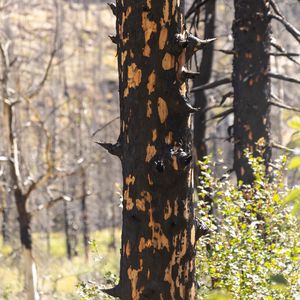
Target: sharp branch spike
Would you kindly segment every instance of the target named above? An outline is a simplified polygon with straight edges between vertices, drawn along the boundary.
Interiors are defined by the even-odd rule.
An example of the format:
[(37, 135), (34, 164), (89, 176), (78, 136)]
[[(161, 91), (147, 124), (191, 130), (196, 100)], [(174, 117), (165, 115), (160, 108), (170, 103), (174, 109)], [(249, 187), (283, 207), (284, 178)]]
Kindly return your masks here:
[(187, 80), (188, 79), (193, 79), (197, 76), (201, 74), (199, 72), (195, 72), (188, 70), (185, 68), (183, 68), (181, 76), (183, 81)]
[(114, 44), (118, 44), (119, 40), (119, 38), (117, 36), (113, 35), (109, 35), (109, 37)]
[(98, 142), (94, 142), (99, 145), (109, 152), (109, 153), (118, 157), (121, 158), (122, 154), (120, 141), (115, 144), (107, 143)]
[(114, 3), (107, 3), (108, 5), (111, 9), (112, 13), (116, 16), (117, 12), (116, 4)]
[(206, 39), (207, 40), (202, 40), (196, 37), (191, 34), (188, 34), (188, 36), (186, 40), (186, 61), (189, 61), (192, 56), (198, 51), (204, 48), (216, 40), (216, 38)]
[(117, 298), (117, 297), (120, 298), (121, 298), (121, 296), (120, 285), (118, 285), (114, 287), (109, 289), (104, 289), (100, 290), (104, 293), (105, 293), (110, 296)]

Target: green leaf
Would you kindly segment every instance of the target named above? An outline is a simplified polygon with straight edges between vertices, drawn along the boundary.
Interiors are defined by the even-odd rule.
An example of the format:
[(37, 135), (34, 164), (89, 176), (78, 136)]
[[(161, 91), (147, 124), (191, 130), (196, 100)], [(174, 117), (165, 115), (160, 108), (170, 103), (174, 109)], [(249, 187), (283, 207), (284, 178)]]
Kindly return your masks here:
[(285, 201), (286, 204), (296, 200), (299, 199), (300, 195), (300, 188), (298, 188), (293, 190), (292, 190), (286, 198)]
[(293, 157), (290, 161), (288, 165), (288, 168), (291, 169), (299, 168), (300, 166), (300, 156), (295, 156), (297, 157)]
[(233, 298), (231, 294), (226, 291), (218, 290), (219, 291), (214, 291), (210, 293), (205, 298), (205, 300), (232, 300)]
[(277, 275), (272, 275), (270, 278), (271, 282), (274, 284), (284, 285), (288, 285), (288, 282), (282, 274), (275, 274)]
[(288, 121), (288, 125), (289, 127), (297, 130), (298, 131), (300, 131), (300, 119), (299, 117), (296, 117), (292, 118), (292, 119)]

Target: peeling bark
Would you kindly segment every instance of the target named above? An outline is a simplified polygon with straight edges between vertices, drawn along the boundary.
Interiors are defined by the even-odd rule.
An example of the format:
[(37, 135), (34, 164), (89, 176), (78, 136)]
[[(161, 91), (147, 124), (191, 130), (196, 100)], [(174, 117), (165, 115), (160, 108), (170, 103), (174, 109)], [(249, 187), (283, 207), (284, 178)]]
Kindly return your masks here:
[(183, 15), (183, 1), (173, 0), (156, 1), (152, 0), (118, 0), (116, 4), (118, 52), (121, 133), (118, 141), (120, 148), (123, 173), (123, 215), (120, 284), (109, 293), (124, 300), (136, 300), (143, 299), (160, 300), (195, 299), (194, 269), (195, 241), (196, 232), (191, 194), (191, 149), (190, 110), (187, 99), (187, 86), (182, 74), (188, 56), (199, 48), (199, 43), (191, 50), (191, 36), (184, 32)]
[(235, 116), (234, 127), (234, 140), (235, 144), (234, 155), (234, 169), (238, 179), (247, 184), (253, 183), (253, 173), (244, 154), (244, 150), (247, 148), (257, 156), (259, 148), (262, 152), (267, 166), (271, 157), (269, 103), (270, 97), (270, 81), (269, 77), (270, 63), (270, 47), (271, 43), (270, 34), (271, 34), (269, 12), (269, 1), (265, 0), (251, 1), (253, 0), (234, 0), (235, 12), (235, 19), (233, 23), (234, 49), (233, 74), (234, 100), (234, 112)]

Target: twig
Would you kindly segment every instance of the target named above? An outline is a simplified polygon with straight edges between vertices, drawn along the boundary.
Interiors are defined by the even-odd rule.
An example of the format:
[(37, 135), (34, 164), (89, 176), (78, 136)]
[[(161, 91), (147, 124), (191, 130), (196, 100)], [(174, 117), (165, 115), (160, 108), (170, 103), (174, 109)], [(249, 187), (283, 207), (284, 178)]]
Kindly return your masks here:
[(115, 121), (121, 117), (119, 116), (116, 117), (107, 123), (102, 127), (96, 130), (91, 136), (91, 137), (95, 137), (95, 135), (99, 133), (99, 132), (103, 130)]
[(294, 107), (284, 104), (283, 100), (279, 99), (276, 95), (271, 94), (271, 97), (275, 99), (275, 101), (270, 100), (269, 103), (271, 105), (284, 109), (293, 111), (298, 112), (300, 112), (300, 108)]
[(290, 23), (282, 16), (278, 15), (275, 15), (271, 14), (270, 17), (278, 21), (285, 26), (286, 30), (299, 42), (300, 42), (300, 31), (299, 31)]
[(300, 84), (300, 80), (296, 79), (292, 77), (290, 77), (286, 75), (279, 74), (277, 73), (269, 72), (268, 75), (269, 77), (285, 81), (293, 83)]

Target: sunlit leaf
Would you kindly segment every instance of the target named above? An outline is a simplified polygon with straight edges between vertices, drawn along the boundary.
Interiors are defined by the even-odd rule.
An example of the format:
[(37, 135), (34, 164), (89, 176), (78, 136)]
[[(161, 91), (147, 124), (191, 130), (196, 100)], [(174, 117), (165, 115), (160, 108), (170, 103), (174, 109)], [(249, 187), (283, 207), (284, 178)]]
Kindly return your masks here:
[(288, 126), (292, 128), (298, 130), (296, 131), (300, 131), (300, 119), (299, 117), (296, 117), (292, 118), (292, 119), (288, 121)]
[(296, 200), (300, 197), (300, 188), (298, 188), (293, 190), (292, 190), (286, 198), (285, 201), (285, 203), (289, 203)]
[(299, 168), (300, 166), (300, 156), (295, 156), (297, 157), (293, 157), (290, 161), (288, 165), (288, 168), (291, 169)]

